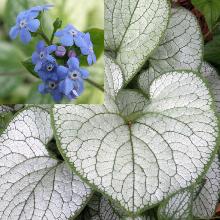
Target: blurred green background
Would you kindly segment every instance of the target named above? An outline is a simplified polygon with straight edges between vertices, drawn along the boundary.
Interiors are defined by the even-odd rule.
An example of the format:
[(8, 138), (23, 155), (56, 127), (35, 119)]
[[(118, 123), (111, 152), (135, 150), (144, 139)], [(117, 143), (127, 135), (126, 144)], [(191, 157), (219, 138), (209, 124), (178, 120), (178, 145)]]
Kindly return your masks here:
[[(15, 24), (16, 17), (19, 12), (32, 6), (48, 3), (54, 4), (54, 7), (48, 12), (44, 14), (44, 30), (47, 34), (51, 34), (54, 20), (58, 17), (63, 20), (62, 28), (69, 23), (73, 24), (77, 28), (81, 31), (83, 31), (94, 28), (104, 29), (104, 0), (0, 0), (0, 104), (13, 104), (17, 103), (38, 104), (52, 104), (53, 101), (50, 95), (42, 95), (38, 93), (37, 88), (40, 81), (29, 73), (22, 65), (21, 62), (31, 56), (39, 39), (32, 39), (31, 43), (26, 46), (21, 43), (19, 38), (12, 42), (8, 36), (8, 32), (11, 26)], [(104, 97), (103, 92), (98, 89), (87, 82), (85, 82), (85, 91), (78, 99), (72, 102), (65, 100), (61, 103), (90, 104), (99, 104), (103, 103)], [(97, 63), (90, 67), (86, 67), (90, 73), (90, 79), (102, 86), (104, 85), (104, 69), (103, 52), (101, 56), (98, 60)], [(104, 42), (100, 42), (100, 44), (104, 44)]]

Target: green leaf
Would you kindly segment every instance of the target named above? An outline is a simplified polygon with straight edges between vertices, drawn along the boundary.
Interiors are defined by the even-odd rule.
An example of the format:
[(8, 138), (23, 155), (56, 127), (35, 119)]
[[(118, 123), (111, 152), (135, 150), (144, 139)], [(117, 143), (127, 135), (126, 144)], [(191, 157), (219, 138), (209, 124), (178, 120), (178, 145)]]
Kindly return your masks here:
[(10, 123), (7, 128), (0, 137), (0, 165), (1, 169), (0, 176), (0, 218), (3, 219), (48, 219), (54, 220), (56, 219), (65, 220), (72, 216), (76, 216), (81, 209), (85, 206), (91, 195), (91, 189), (74, 174), (70, 170), (63, 162), (51, 158), (45, 146), (51, 139), (53, 135), (50, 123), (50, 114), (42, 108), (36, 107), (30, 107), (18, 113)]
[(125, 83), (128, 83), (141, 68), (158, 45), (162, 37), (167, 26), (170, 6), (167, 0), (138, 0), (140, 1), (132, 0), (128, 3), (123, 0), (109, 0), (105, 2), (105, 50), (111, 51), (122, 70), (125, 79)]
[[(21, 84), (22, 80), (21, 76), (15, 76), (11, 75), (7, 76), (0, 75), (0, 98), (4, 98), (10, 96), (11, 93)], [(9, 103), (4, 103), (7, 104)]]
[(141, 116), (135, 120), (128, 122), (125, 110), (121, 111), (114, 99), (106, 94), (105, 104), (101, 106), (89, 105), (55, 105), (53, 109), (53, 120), (56, 139), (63, 157), (77, 173), (91, 185), (113, 200), (129, 215), (135, 215), (157, 204), (167, 197), (183, 188), (190, 186), (203, 172), (216, 148), (216, 143), (219, 131), (217, 118), (212, 107), (212, 99), (204, 82), (195, 73), (184, 71), (173, 71), (165, 74), (155, 79), (150, 88), (149, 103), (145, 105)]
[(52, 96), (49, 94), (44, 94), (44, 95), (39, 93), (38, 91), (38, 87), (39, 83), (35, 84), (34, 84), (30, 92), (26, 101), (26, 104), (54, 104), (54, 102)]
[(105, 57), (104, 55), (105, 63), (105, 90), (107, 94), (113, 97), (115, 97), (121, 88), (122, 88), (124, 79), (123, 80), (123, 75), (120, 68), (111, 57), (106, 55)]
[(193, 219), (193, 216), (199, 219), (211, 219), (215, 212), (215, 208), (219, 198), (220, 186), (219, 181), (220, 183), (220, 164), (217, 156), (216, 156), (209, 169), (202, 182), (196, 183), (188, 188), (187, 189), (183, 189), (179, 192), (163, 202), (160, 206), (158, 211), (158, 215), (161, 220), (182, 220)]
[(33, 59), (30, 58), (26, 59), (26, 60), (22, 62), (23, 66), (27, 69), (27, 71), (33, 75), (34, 76), (38, 78), (39, 78), (38, 74), (34, 71), (34, 67), (35, 67), (33, 63), (32, 64), (32, 60)]
[(215, 26), (217, 22), (220, 17), (220, 1), (218, 0), (192, 0), (192, 4), (205, 16), (205, 18), (210, 30), (212, 31)]
[(174, 70), (189, 70), (198, 71), (201, 65), (202, 61), (203, 44), (202, 39), (203, 39), (201, 34), (200, 27), (194, 15), (189, 11), (183, 8), (179, 7), (180, 8), (173, 8), (171, 11), (171, 15), (168, 26), (165, 32), (165, 36), (163, 37), (162, 41), (159, 46), (155, 51), (150, 57), (148, 61), (149, 63), (149, 69), (142, 71), (142, 72), (139, 78), (139, 86), (147, 95), (150, 84), (153, 80), (158, 76), (166, 72)]
[(90, 220), (94, 219), (95, 220), (119, 220), (121, 219), (118, 214), (114, 209), (114, 208), (109, 200), (104, 197), (97, 194), (94, 194), (90, 201), (88, 203), (86, 207), (81, 214), (76, 220)]
[(24, 58), (24, 54), (16, 47), (6, 42), (0, 42), (0, 52), (1, 50), (0, 57), (0, 74), (15, 73), (19, 72), (23, 70), (23, 68), (21, 64), (21, 60)]
[[(82, 32), (86, 33), (89, 32), (90, 34), (91, 40), (93, 44), (94, 50), (97, 60), (100, 58), (103, 53), (104, 49), (104, 30), (102, 30), (97, 28), (93, 28)], [(81, 56), (80, 59), (80, 64), (83, 66), (88, 66), (87, 57), (85, 56)]]
[(202, 75), (207, 81), (207, 83), (208, 83), (212, 93), (214, 97), (215, 105), (218, 113), (220, 114), (220, 77), (215, 69), (209, 64), (207, 62), (203, 62), (202, 66), (200, 71)]
[(211, 64), (216, 64), (220, 65), (220, 35), (215, 35), (217, 36), (214, 36), (213, 40), (206, 44), (205, 46), (205, 50), (204, 59), (208, 62), (213, 63)]

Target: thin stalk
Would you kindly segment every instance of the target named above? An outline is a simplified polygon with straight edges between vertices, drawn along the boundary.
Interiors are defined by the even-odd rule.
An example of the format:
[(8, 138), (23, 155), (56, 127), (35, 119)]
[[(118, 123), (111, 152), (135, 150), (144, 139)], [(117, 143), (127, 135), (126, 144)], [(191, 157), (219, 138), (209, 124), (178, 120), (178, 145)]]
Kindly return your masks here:
[(44, 32), (38, 31), (39, 32), (35, 32), (42, 37), (48, 45), (50, 45), (50, 41), (47, 36), (46, 36)]
[(92, 80), (90, 79), (86, 79), (86, 81), (97, 88), (103, 92), (104, 92), (104, 91), (103, 87)]
[(56, 30), (57, 29), (54, 29), (50, 40), (50, 43), (52, 46), (54, 38)]

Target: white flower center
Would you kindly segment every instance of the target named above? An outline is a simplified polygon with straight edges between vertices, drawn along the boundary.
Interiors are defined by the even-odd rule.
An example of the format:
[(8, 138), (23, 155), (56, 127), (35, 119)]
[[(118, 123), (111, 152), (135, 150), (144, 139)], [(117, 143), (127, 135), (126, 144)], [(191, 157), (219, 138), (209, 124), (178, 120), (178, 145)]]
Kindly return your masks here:
[(47, 67), (47, 71), (51, 72), (52, 71), (54, 66), (51, 64), (50, 63)]
[(20, 22), (20, 28), (23, 28), (27, 26), (27, 23), (25, 19), (21, 21)]
[(91, 52), (95, 51), (93, 49), (93, 47), (89, 47), (90, 52)]
[(69, 32), (72, 36), (76, 36), (77, 35), (77, 31), (73, 30), (70, 30)]
[(70, 72), (70, 77), (72, 80), (76, 80), (78, 78), (79, 74), (77, 71), (72, 71), (74, 72)]
[(49, 82), (48, 86), (49, 86), (50, 89), (55, 89), (56, 87), (56, 83), (54, 82)]
[(41, 52), (40, 55), (40, 59), (43, 59), (44, 57), (44, 52)]

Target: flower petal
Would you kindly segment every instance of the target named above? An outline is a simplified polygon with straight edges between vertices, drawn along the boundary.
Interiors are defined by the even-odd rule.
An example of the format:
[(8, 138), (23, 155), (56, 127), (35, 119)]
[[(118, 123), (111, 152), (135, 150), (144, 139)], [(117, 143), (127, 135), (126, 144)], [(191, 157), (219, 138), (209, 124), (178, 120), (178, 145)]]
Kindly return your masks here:
[(21, 40), (24, 44), (28, 44), (29, 43), (31, 39), (31, 35), (29, 31), (27, 29), (23, 28), (22, 28), (20, 32), (20, 36)]
[(45, 47), (45, 43), (42, 39), (41, 41), (39, 41), (36, 47), (37, 52), (40, 53)]
[(62, 92), (67, 96), (72, 90), (73, 88), (73, 81), (68, 78), (67, 78), (63, 81), (63, 85), (61, 85)]
[(64, 46), (73, 46), (73, 37), (71, 35), (67, 35), (67, 34), (63, 36), (60, 38), (61, 45), (62, 44)]
[(85, 41), (81, 36), (77, 35), (77, 36), (73, 38), (76, 45), (76, 46), (81, 47), (85, 47), (86, 46), (86, 42)]
[(52, 63), (56, 61), (56, 60), (53, 56), (49, 55), (47, 55), (46, 58), (48, 61)]
[(90, 53), (87, 57), (87, 61), (89, 65), (92, 65), (92, 57)]
[(38, 87), (38, 91), (42, 94), (46, 94), (47, 92), (47, 86), (43, 83), (44, 84), (40, 84)]
[(59, 66), (57, 69), (57, 72), (59, 80), (61, 80), (65, 79), (65, 78), (68, 74), (68, 68), (67, 68), (63, 66)]
[(88, 78), (89, 74), (89, 72), (85, 69), (80, 69), (80, 72), (83, 79), (84, 79)]
[(36, 67), (35, 65), (34, 71), (37, 72), (41, 69), (42, 65), (42, 62), (38, 61), (40, 62), (37, 62)]
[(27, 25), (28, 29), (32, 32), (36, 32), (40, 25), (40, 21), (38, 19), (34, 19), (30, 21), (29, 21)]
[(52, 92), (52, 96), (55, 102), (60, 102), (62, 98), (62, 94), (60, 93), (58, 89), (57, 89)]
[(39, 54), (36, 52), (35, 51), (32, 55), (32, 62), (33, 64), (37, 64), (37, 63), (39, 59)]
[(53, 53), (52, 52), (56, 51), (57, 47), (56, 45), (51, 45), (47, 47), (46, 50), (48, 53), (49, 54)]
[(71, 69), (75, 70), (79, 68), (79, 60), (75, 57), (71, 57), (67, 62), (68, 65), (70, 69)]
[(19, 27), (17, 26), (13, 26), (10, 30), (9, 34), (10, 38), (14, 40), (17, 36), (19, 32)]
[(62, 30), (58, 30), (60, 31), (56, 31), (55, 36), (57, 37), (61, 37), (66, 33)]

